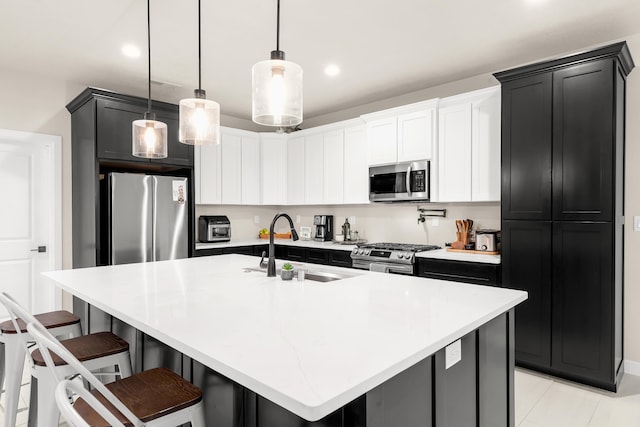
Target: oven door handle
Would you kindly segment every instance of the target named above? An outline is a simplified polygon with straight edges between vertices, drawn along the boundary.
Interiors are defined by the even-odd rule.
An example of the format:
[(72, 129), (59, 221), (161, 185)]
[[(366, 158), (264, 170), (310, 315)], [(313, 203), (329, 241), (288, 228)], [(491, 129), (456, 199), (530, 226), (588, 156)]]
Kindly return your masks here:
[(369, 271), (376, 272), (389, 273), (389, 266), (385, 264), (372, 262), (369, 266)]
[(412, 168), (410, 164), (407, 169), (406, 176), (406, 180), (405, 178), (406, 183), (406, 187), (408, 196), (411, 197), (412, 195), (410, 184), (411, 184), (411, 172)]

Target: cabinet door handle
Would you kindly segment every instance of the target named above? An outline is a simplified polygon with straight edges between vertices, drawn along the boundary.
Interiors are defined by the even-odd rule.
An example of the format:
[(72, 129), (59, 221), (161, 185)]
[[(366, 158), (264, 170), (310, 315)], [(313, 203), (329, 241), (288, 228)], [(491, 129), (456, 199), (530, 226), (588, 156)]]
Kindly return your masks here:
[(46, 246), (37, 246), (39, 247), (29, 250), (32, 252), (45, 253), (47, 249)]

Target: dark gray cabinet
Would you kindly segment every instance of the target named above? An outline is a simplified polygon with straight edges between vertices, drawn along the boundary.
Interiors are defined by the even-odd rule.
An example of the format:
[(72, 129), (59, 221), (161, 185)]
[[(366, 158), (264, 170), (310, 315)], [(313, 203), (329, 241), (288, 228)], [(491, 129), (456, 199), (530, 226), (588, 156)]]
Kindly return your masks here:
[[(186, 177), (190, 179), (187, 198), (189, 206), (189, 237), (194, 235), (193, 219), (195, 210), (193, 182), (193, 147), (178, 143), (178, 106), (160, 102), (153, 102), (153, 109), (158, 119), (168, 124), (168, 159), (142, 159), (134, 157), (131, 153), (132, 122), (142, 118), (147, 106), (147, 99), (118, 94), (100, 89), (87, 88), (66, 106), (71, 115), (72, 203), (73, 222), (72, 239), (74, 268), (89, 267), (108, 264), (109, 213), (106, 208), (108, 190), (105, 177), (111, 172), (124, 172), (158, 174)], [(193, 253), (193, 238), (189, 238), (189, 254)]]
[(502, 159), (501, 180), (502, 186), (501, 203), (502, 219), (542, 220), (551, 219), (552, 121), (551, 102), (552, 98), (552, 74), (546, 73), (521, 78), (503, 83), (502, 88), (502, 142), (501, 151)]
[(614, 120), (615, 114), (624, 114), (624, 105), (621, 111), (617, 111), (615, 85), (624, 85), (624, 80), (616, 79), (616, 61), (609, 59), (602, 59), (561, 69), (553, 73), (553, 221), (605, 221), (610, 222), (614, 220), (614, 179), (618, 171), (613, 160), (615, 150), (623, 150), (624, 146), (616, 146)]
[(616, 343), (614, 323), (615, 316), (613, 287), (611, 281), (613, 276), (614, 242), (611, 223), (555, 222), (553, 228), (553, 284), (561, 282), (562, 286), (554, 286), (552, 294), (552, 367), (577, 378), (587, 377), (604, 384), (610, 383), (615, 379), (611, 368), (621, 361), (621, 342)]
[(622, 299), (625, 96), (626, 77), (634, 66), (627, 45), (623, 42), (565, 58), (527, 66), (495, 74), (502, 84), (502, 277), (504, 286), (529, 291), (529, 299), (516, 308), (516, 362), (521, 365), (610, 390), (616, 390), (621, 375), (622, 347)]
[(422, 277), (491, 286), (500, 286), (501, 281), (500, 276), (500, 265), (496, 264), (460, 261), (446, 260), (430, 258), (417, 258), (417, 275)]
[(528, 299), (519, 305), (516, 310), (518, 322), (516, 330), (516, 359), (520, 364), (533, 367), (540, 366), (550, 366), (551, 362), (551, 279), (552, 275), (551, 266), (551, 221), (523, 221), (503, 220), (502, 225), (502, 276), (504, 286), (528, 292)]

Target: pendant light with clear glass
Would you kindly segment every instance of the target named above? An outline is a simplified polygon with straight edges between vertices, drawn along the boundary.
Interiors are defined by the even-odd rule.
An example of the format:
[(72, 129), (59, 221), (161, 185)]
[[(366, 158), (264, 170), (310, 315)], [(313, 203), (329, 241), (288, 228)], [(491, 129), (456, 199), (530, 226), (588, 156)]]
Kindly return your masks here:
[(198, 0), (198, 89), (194, 89), (194, 98), (188, 98), (180, 101), (179, 138), (180, 142), (191, 145), (197, 145), (216, 144), (220, 142), (220, 108), (219, 104), (211, 100), (206, 100), (206, 91), (201, 88), (201, 1)]
[(148, 106), (147, 110), (144, 114), (144, 119), (132, 121), (132, 153), (135, 157), (148, 158), (167, 158), (167, 124), (155, 120), (155, 114), (151, 112), (151, 57), (150, 34), (150, 0), (147, 0), (147, 19), (148, 41)]
[(292, 62), (285, 60), (285, 53), (279, 49), (280, 15), (280, 0), (277, 0), (277, 27), (276, 50), (272, 51), (270, 60), (258, 62), (252, 68), (252, 118), (254, 122), (262, 125), (283, 127), (299, 125), (303, 119), (303, 72), (300, 66)]

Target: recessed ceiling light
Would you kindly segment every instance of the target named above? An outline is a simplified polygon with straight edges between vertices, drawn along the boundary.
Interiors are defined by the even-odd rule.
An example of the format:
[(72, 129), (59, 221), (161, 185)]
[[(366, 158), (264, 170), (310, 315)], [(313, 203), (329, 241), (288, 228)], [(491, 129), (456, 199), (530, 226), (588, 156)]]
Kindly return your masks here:
[(141, 53), (139, 48), (136, 46), (132, 44), (126, 44), (122, 46), (121, 50), (122, 54), (130, 58), (135, 58), (140, 57)]
[(326, 66), (324, 70), (324, 71), (327, 76), (334, 77), (340, 74), (340, 69), (337, 65), (333, 64), (329, 64), (331, 65)]

